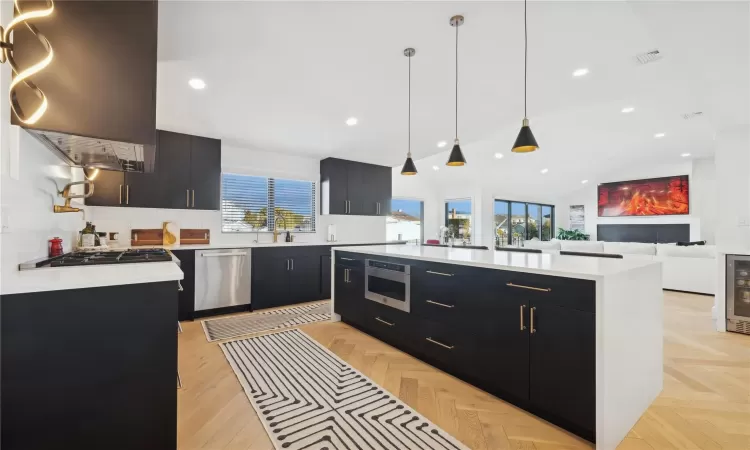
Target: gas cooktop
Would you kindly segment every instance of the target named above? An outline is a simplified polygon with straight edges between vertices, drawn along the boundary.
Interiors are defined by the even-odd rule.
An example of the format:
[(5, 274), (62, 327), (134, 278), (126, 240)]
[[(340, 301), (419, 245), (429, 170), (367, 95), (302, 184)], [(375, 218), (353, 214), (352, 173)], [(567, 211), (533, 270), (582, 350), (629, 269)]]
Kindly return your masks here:
[(22, 270), (49, 267), (60, 267), (83, 266), (110, 264), (157, 262), (165, 262), (172, 261), (172, 256), (169, 251), (162, 249), (132, 249), (128, 250), (76, 252), (68, 253), (57, 257), (49, 258), (22, 264), (18, 267)]

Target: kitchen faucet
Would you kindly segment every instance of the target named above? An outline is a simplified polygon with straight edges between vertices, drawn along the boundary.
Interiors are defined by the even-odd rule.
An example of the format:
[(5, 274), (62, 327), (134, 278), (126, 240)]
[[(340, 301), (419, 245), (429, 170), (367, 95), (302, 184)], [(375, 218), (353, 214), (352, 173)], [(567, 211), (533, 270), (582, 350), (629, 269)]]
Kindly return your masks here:
[(283, 223), (283, 228), (286, 229), (286, 225), (285, 218), (284, 214), (277, 210), (276, 210), (274, 214), (273, 240), (273, 243), (277, 243), (279, 234), (280, 234), (278, 230), (278, 219), (280, 218)]
[[(71, 199), (78, 198), (87, 198), (93, 195), (94, 191), (94, 183), (88, 179), (83, 181), (79, 181), (66, 184), (62, 191), (58, 191), (58, 195), (65, 198), (65, 204), (62, 206), (58, 205), (54, 205), (53, 209), (54, 213), (83, 212), (85, 217), (85, 211), (80, 208), (71, 207)], [(88, 186), (88, 190), (84, 189), (84, 195), (71, 195), (70, 192), (71, 187), (76, 185), (83, 185)]]

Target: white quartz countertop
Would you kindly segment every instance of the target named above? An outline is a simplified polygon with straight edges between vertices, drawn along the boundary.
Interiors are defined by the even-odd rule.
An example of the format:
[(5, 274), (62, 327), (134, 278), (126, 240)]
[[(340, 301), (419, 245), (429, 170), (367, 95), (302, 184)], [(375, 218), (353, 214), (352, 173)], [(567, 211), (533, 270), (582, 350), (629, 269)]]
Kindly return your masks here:
[(384, 242), (369, 242), (345, 241), (336, 241), (334, 242), (293, 242), (289, 243), (285, 242), (273, 243), (246, 243), (234, 244), (220, 243), (198, 244), (174, 245), (170, 246), (160, 245), (132, 246), (110, 246), (109, 250), (127, 249), (130, 248), (136, 249), (159, 248), (165, 248), (171, 250), (197, 250), (220, 249), (260, 248), (276, 247), (280, 248), (291, 247), (318, 246), (336, 246), (359, 245), (388, 244), (387, 243), (400, 244), (404, 241)]
[(528, 253), (501, 251), (464, 249), (459, 247), (450, 248), (409, 245), (399, 245), (397, 246), (334, 247), (334, 250), (373, 255), (488, 268), (525, 272), (584, 279), (601, 279), (609, 275), (618, 274), (646, 266), (657, 266), (661, 262), (633, 259), (618, 259), (563, 255), (542, 253)]
[(0, 283), (0, 294), (4, 295), (24, 293), (98, 287), (120, 285), (182, 280), (184, 276), (178, 265), (174, 262), (149, 262), (147, 263), (136, 263), (67, 267), (43, 268), (6, 273)]

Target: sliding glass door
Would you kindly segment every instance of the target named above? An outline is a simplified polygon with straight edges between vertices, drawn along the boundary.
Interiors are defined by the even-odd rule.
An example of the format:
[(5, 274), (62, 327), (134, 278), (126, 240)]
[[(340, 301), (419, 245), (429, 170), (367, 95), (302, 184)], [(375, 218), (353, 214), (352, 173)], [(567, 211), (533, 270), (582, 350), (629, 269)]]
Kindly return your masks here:
[(502, 200), (497, 199), (494, 203), (495, 246), (500, 247), (510, 245), (521, 246), (524, 240), (536, 239), (548, 241), (554, 237), (554, 206), (550, 205)]

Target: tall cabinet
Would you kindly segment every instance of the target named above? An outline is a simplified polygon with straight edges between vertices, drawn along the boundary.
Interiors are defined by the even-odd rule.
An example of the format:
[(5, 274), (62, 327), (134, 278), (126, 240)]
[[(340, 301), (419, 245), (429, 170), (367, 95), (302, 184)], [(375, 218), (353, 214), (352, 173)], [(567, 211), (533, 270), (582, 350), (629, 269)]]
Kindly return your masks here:
[(389, 214), (392, 194), (392, 168), (385, 166), (381, 166), (334, 158), (328, 158), (321, 161), (320, 165), (321, 177), (321, 214), (373, 216), (385, 216)]

